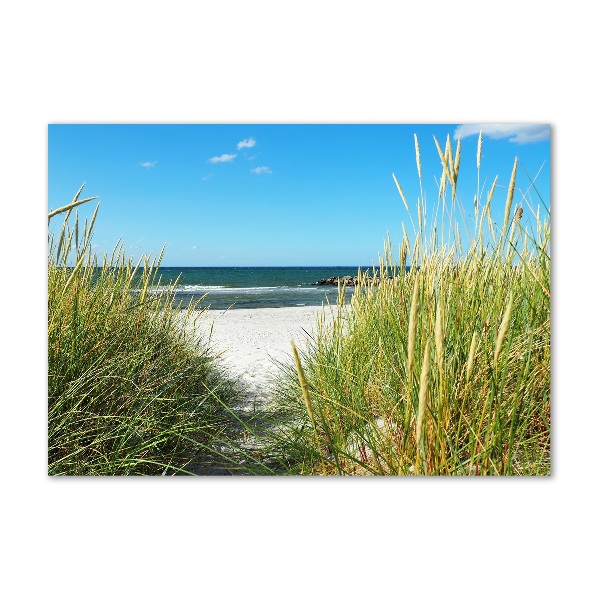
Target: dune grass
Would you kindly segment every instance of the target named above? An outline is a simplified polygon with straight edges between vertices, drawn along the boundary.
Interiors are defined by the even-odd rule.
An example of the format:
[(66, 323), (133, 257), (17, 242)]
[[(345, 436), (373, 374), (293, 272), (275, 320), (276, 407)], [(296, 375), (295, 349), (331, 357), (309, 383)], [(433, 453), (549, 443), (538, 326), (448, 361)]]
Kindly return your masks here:
[[(442, 167), (432, 221), (428, 224), (418, 141), (415, 135), (416, 160), (421, 192), (416, 215), (408, 214), (415, 235), (412, 245), (405, 230), (398, 258), (394, 258), (389, 242), (372, 276), (382, 278), (378, 286), (362, 272), (349, 306), (344, 305), (342, 288), (333, 326), (319, 325), (318, 333), (301, 357), (293, 347), (297, 362), (282, 371), (277, 398), (280, 409), (277, 432), (270, 437), (270, 458), (281, 473), (323, 475), (545, 475), (550, 473), (550, 212), (542, 219), (526, 193), (515, 203), (515, 183), (518, 161), (514, 164), (504, 203), (504, 220), (499, 226), (490, 217), (490, 204), (496, 200), (497, 177), (487, 191), (478, 189), (474, 202), (474, 216), (468, 226), (458, 226), (465, 213), (457, 189), (460, 160), (460, 140), (454, 150), (448, 137), (444, 151), (435, 139)], [(463, 247), (460, 230), (469, 232), (470, 241)], [(409, 209), (402, 188), (393, 176), (404, 205)], [(480, 135), (477, 156), (478, 181), (482, 143)]]
[[(59, 235), (49, 237), (48, 278), (48, 471), (50, 475), (128, 475), (177, 474), (217, 464), (231, 424), (230, 406), (239, 396), (239, 391), (208, 351), (205, 344), (191, 337), (184, 324), (197, 316), (193, 305), (183, 312), (175, 305), (173, 287), (166, 286), (159, 294), (151, 291), (160, 284), (156, 271), (161, 259), (146, 258), (136, 264), (126, 257), (121, 243), (100, 262), (91, 249), (91, 238), (98, 207), (91, 219), (81, 227), (74, 207), (95, 198), (79, 199), (81, 188), (72, 203), (49, 214), (49, 220), (62, 213), (64, 220)], [(74, 226), (68, 225), (74, 215)]]

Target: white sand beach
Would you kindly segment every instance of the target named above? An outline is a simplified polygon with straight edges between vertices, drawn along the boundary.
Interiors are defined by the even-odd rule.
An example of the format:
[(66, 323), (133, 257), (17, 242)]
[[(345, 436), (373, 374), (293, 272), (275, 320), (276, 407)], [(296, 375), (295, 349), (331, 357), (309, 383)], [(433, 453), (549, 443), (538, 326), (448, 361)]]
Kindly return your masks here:
[[(196, 322), (196, 331), (206, 336), (210, 333), (210, 346), (214, 353), (222, 353), (222, 359), (233, 375), (240, 377), (247, 387), (247, 408), (252, 409), (253, 404), (263, 402), (269, 397), (269, 389), (274, 380), (274, 376), (277, 371), (276, 361), (285, 362), (293, 362), (291, 343), (292, 338), (298, 349), (302, 350), (306, 347), (307, 335), (316, 331), (317, 315), (321, 313), (321, 306), (296, 307), (218, 310), (207, 311)], [(332, 322), (332, 308), (325, 308), (326, 322)]]

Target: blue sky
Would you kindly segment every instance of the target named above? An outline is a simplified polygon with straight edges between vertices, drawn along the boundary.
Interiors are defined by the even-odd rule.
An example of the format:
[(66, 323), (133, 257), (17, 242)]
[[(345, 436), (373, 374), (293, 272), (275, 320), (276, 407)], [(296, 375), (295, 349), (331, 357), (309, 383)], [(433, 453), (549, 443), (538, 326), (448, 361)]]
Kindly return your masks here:
[[(121, 237), (129, 256), (157, 255), (166, 244), (163, 266), (265, 266), (370, 265), (379, 255), (388, 232), (396, 249), (401, 240), (403, 220), (410, 233), (410, 221), (392, 178), (393, 172), (403, 189), (415, 221), (419, 185), (415, 157), (414, 133), (419, 137), (424, 189), (430, 212), (434, 210), (441, 167), (433, 136), (444, 146), (448, 134), (455, 149), (457, 136), (463, 138), (458, 193), (468, 215), (473, 213), (473, 197), (477, 190), (476, 152), (479, 130), (484, 130), (480, 183), (485, 195), (495, 176), (499, 175), (491, 215), (501, 224), (512, 166), (516, 156), (532, 178), (540, 171), (535, 183), (546, 204), (550, 204), (550, 127), (545, 125), (495, 125), (469, 124), (341, 125), (275, 125), (253, 124), (201, 125), (50, 125), (48, 129), (48, 205), (53, 209), (68, 203), (84, 181), (84, 196), (99, 195), (100, 207), (94, 235), (94, 247), (97, 254), (109, 253)], [(524, 172), (519, 169), (515, 207), (530, 184)], [(89, 215), (97, 202), (80, 209), (81, 218)], [(535, 193), (530, 197), (537, 209)]]

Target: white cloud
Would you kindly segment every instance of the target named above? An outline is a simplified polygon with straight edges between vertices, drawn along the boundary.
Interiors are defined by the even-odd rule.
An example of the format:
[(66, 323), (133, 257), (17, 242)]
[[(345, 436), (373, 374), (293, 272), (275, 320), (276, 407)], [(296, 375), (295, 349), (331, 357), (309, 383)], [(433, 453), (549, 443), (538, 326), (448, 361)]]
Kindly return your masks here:
[(255, 174), (262, 174), (266, 173), (267, 174), (272, 174), (272, 173), (271, 169), (267, 166), (262, 166), (250, 170), (250, 172), (251, 172)]
[(202, 177), (203, 182), (204, 181), (207, 181), (214, 177), (214, 174), (209, 174), (207, 175)]
[(146, 162), (140, 162), (136, 165), (144, 168), (153, 168), (156, 164), (157, 161), (144, 161)]
[(249, 138), (241, 141), (237, 143), (237, 149), (239, 150), (243, 148), (251, 148), (255, 146), (256, 142), (253, 138)]
[(208, 162), (212, 164), (226, 162), (232, 162), (238, 154), (223, 154), (220, 156), (216, 156), (209, 159)]
[(509, 138), (509, 141), (518, 144), (524, 144), (548, 140), (550, 137), (550, 125), (546, 124), (465, 124), (458, 126), (454, 133), (454, 139), (463, 138), (475, 135), (479, 135), (479, 131), (483, 131), (483, 135), (495, 139), (500, 139)]

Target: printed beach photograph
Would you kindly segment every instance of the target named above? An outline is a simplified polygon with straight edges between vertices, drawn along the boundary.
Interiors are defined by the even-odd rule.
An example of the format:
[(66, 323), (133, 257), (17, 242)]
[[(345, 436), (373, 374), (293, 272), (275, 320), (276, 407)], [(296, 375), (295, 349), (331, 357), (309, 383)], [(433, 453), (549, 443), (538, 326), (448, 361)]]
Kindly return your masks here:
[(275, 476), (549, 476), (551, 472), (550, 325), (551, 126), (543, 123), (393, 124), (48, 124), (48, 475)]

